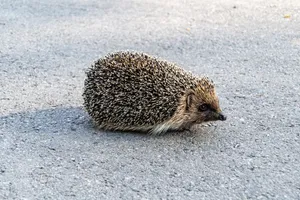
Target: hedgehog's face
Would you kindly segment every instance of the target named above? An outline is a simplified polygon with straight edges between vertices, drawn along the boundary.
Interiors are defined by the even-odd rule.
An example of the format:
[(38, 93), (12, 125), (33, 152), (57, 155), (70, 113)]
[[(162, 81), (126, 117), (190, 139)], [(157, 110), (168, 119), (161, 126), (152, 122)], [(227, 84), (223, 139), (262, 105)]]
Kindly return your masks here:
[(208, 88), (210, 89), (203, 90), (203, 87), (197, 87), (196, 89), (189, 91), (186, 97), (186, 111), (190, 114), (192, 122), (198, 124), (204, 122), (221, 120), (222, 121), (226, 120), (226, 116), (222, 113), (219, 105), (219, 101), (217, 95), (216, 95), (214, 87)]

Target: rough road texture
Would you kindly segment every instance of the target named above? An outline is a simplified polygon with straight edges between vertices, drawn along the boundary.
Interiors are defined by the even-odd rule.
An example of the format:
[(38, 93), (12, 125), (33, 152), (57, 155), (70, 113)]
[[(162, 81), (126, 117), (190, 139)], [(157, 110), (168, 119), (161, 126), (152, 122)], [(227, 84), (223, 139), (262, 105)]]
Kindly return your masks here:
[[(219, 1), (215, 0), (192, 1), (131, 0), (90, 0), (16, 1), (2, 0), (0, 6), (0, 199), (188, 199), (300, 199), (300, 56), (300, 2), (296, 0)], [(215, 81), (224, 111), (228, 116), (228, 121), (217, 124), (217, 130), (194, 127), (194, 133), (174, 134), (158, 137), (126, 133), (113, 133), (98, 131), (93, 128), (86, 113), (82, 109), (82, 92), (85, 70), (93, 61), (110, 52), (125, 49), (143, 51), (172, 61), (197, 74), (206, 74)]]

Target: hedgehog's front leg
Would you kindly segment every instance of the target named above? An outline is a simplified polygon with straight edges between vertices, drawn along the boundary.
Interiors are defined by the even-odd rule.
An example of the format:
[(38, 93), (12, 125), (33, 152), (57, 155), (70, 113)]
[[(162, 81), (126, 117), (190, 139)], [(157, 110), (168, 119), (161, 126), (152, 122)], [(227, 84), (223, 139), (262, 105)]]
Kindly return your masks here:
[(186, 131), (190, 131), (191, 126), (185, 125), (185, 126), (180, 123), (177, 123), (172, 120), (166, 122), (155, 126), (151, 129), (149, 133), (155, 135), (161, 135), (169, 131), (180, 131), (178, 132)]
[(171, 125), (167, 123), (162, 123), (164, 124), (159, 124), (153, 127), (149, 132), (151, 135), (161, 135), (167, 132), (171, 127)]

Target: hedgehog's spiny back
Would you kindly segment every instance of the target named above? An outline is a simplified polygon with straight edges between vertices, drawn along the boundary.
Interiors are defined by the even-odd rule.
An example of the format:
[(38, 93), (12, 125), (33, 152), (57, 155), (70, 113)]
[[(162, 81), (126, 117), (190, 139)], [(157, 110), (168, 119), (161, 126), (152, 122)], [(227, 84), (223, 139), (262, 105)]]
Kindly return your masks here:
[(194, 87), (196, 83), (196, 79), (190, 74), (185, 72), (171, 63), (157, 59), (145, 54), (126, 52), (118, 52), (107, 56), (94, 63), (87, 73), (87, 78), (85, 81), (84, 104), (88, 112), (93, 118), (96, 123), (101, 126), (105, 124), (110, 124), (114, 126), (126, 127), (135, 126), (149, 126), (161, 123), (166, 120), (170, 119), (177, 109), (180, 98), (188, 87)]

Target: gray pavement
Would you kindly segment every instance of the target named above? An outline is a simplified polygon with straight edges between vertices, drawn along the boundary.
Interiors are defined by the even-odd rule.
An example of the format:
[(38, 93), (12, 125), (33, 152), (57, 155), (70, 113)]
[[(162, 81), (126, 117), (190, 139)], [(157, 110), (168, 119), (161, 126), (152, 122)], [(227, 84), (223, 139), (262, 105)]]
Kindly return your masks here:
[[(1, 0), (0, 8), (0, 199), (186, 199), (300, 199), (300, 6), (300, 0), (260, 0), (246, 1), (188, 0), (184, 1), (138, 0), (57, 0), (47, 1)], [(95, 129), (82, 108), (82, 92), (85, 70), (93, 61), (109, 52), (126, 49), (143, 51), (177, 63), (184, 68), (200, 75), (208, 75), (216, 83), (221, 105), (228, 118), (227, 122), (219, 122), (216, 129), (195, 127), (192, 133), (169, 134), (159, 137), (140, 134), (103, 132)]]

